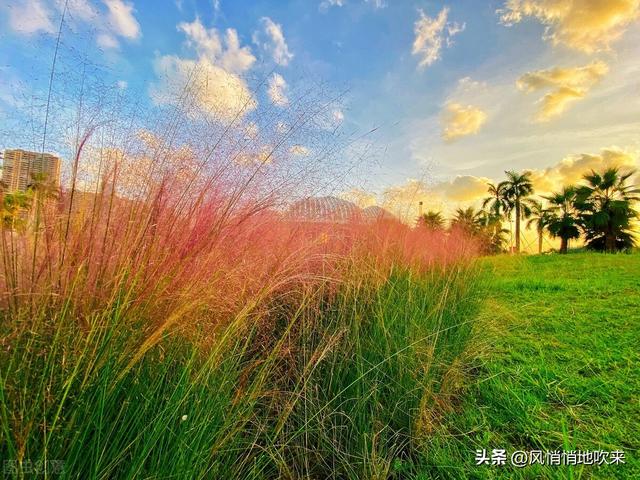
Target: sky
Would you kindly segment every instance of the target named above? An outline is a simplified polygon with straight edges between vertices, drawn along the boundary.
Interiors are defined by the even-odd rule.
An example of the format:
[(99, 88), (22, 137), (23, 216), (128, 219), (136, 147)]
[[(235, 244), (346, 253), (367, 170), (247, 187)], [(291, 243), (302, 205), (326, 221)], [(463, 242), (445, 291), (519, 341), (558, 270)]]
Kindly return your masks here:
[[(68, 0), (59, 48), (68, 55), (91, 60), (104, 81), (153, 106), (167, 102), (175, 85), (197, 66), (212, 79), (197, 99), (224, 118), (239, 102), (248, 102), (250, 109), (287, 109), (304, 86), (316, 81), (339, 99), (329, 110), (327, 123), (368, 146), (373, 162), (344, 195), (363, 205), (378, 203), (412, 211), (420, 199), (427, 208), (450, 209), (476, 203), (486, 194), (486, 181), (501, 181), (505, 170), (532, 170), (537, 192), (544, 193), (577, 181), (585, 171), (610, 165), (637, 166), (640, 144), (640, 0), (451, 0), (446, 2), (412, 0)], [(32, 90), (44, 95), (63, 8), (64, 0), (5, 0), (0, 7), (0, 116), (8, 124), (34, 105), (24, 101)], [(304, 154), (309, 148), (299, 144), (297, 153)]]

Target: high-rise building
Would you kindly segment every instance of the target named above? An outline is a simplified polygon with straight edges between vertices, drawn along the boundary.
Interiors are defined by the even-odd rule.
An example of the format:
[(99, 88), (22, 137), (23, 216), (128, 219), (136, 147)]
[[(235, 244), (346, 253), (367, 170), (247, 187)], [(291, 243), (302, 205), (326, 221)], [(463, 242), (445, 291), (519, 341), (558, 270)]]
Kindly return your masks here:
[(2, 180), (7, 191), (25, 191), (29, 185), (33, 183), (34, 179), (40, 179), (56, 187), (60, 186), (60, 158), (51, 154), (34, 152), (17, 149), (5, 150), (2, 174)]

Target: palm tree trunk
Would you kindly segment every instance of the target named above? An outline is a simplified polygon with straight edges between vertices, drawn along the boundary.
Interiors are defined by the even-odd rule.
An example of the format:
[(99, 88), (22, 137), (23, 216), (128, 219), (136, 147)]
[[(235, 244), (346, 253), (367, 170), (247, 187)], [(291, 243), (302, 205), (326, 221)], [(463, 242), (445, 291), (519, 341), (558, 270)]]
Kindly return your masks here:
[(568, 251), (568, 239), (563, 237), (561, 240), (560, 253), (562, 254), (566, 254)]
[(613, 234), (609, 232), (605, 234), (605, 251), (608, 253), (613, 253), (615, 250), (615, 235), (613, 235)]
[(543, 234), (540, 230), (538, 233), (538, 254), (540, 254), (542, 253), (543, 241)]
[(516, 210), (515, 215), (515, 225), (516, 247), (516, 252), (520, 254), (520, 216), (521, 218), (520, 211), (520, 201), (516, 199), (515, 210)]

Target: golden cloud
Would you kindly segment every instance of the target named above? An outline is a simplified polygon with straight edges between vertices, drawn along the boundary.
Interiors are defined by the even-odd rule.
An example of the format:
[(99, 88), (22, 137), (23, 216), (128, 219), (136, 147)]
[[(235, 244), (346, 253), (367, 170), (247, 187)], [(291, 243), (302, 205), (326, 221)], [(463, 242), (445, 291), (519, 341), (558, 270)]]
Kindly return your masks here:
[(444, 7), (437, 16), (432, 18), (426, 15), (423, 10), (419, 9), (420, 18), (414, 23), (414, 31), (415, 37), (412, 49), (412, 54), (420, 57), (419, 68), (424, 68), (431, 65), (435, 62), (440, 59), (441, 53), (443, 46), (451, 47), (453, 37), (465, 29), (465, 24), (460, 24), (456, 22), (448, 22), (449, 7)]
[(533, 17), (546, 26), (544, 38), (549, 40), (555, 45), (564, 45), (574, 49), (588, 53), (610, 49), (611, 44), (618, 40), (624, 33), (629, 25), (638, 19), (640, 11), (640, 0), (507, 0), (502, 8), (497, 11), (502, 22), (506, 25), (512, 25), (520, 22), (526, 17)]
[(470, 105), (465, 106), (454, 102), (446, 104), (442, 119), (443, 127), (442, 138), (447, 142), (452, 142), (464, 136), (475, 134), (479, 131), (483, 124), (486, 122), (487, 116), (485, 112), (478, 108)]
[(341, 194), (340, 197), (355, 204), (360, 208), (364, 208), (377, 205), (377, 196), (374, 194), (365, 190), (358, 188), (354, 188)]
[(566, 185), (579, 183), (584, 175), (592, 170), (599, 171), (612, 167), (617, 167), (625, 170), (637, 168), (640, 156), (637, 152), (624, 150), (617, 147), (612, 147), (601, 150), (600, 154), (576, 154), (567, 156), (555, 165), (542, 170), (531, 170), (534, 186), (537, 192), (544, 194), (549, 193)]
[(451, 213), (455, 207), (475, 203), (486, 196), (488, 178), (468, 175), (462, 175), (446, 181), (438, 182), (432, 185), (427, 185), (424, 181), (415, 179), (408, 179), (405, 183), (387, 188), (383, 193), (383, 207), (392, 212), (398, 217), (406, 221), (411, 221), (416, 218), (419, 212), (421, 201), (423, 211), (432, 210), (442, 211), (447, 215)]
[[(383, 192), (382, 198), (384, 207), (406, 221), (411, 221), (418, 215), (420, 201), (424, 211), (431, 209), (443, 211), (446, 215), (450, 215), (456, 207), (474, 205), (478, 208), (481, 200), (487, 197), (487, 185), (492, 179), (470, 175), (461, 175), (450, 180), (428, 185), (421, 180), (411, 179), (402, 184), (389, 187)], [(585, 153), (569, 155), (554, 165), (544, 169), (530, 169), (536, 195), (545, 195), (558, 190), (563, 186), (579, 183), (585, 174), (592, 170), (601, 171), (610, 167), (618, 167), (624, 170), (640, 168), (640, 152), (621, 149), (617, 147), (610, 147), (601, 150), (600, 154), (591, 154)], [(358, 195), (373, 202), (376, 200), (374, 195), (367, 196), (366, 192), (359, 191)], [(354, 201), (354, 196), (344, 197)]]
[(552, 89), (540, 101), (540, 109), (537, 116), (537, 121), (547, 121), (562, 114), (566, 109), (568, 104), (585, 97), (589, 90), (608, 73), (608, 67), (603, 61), (595, 61), (587, 65), (579, 67), (565, 68), (558, 67), (526, 73), (517, 80), (516, 84), (519, 89), (528, 93), (543, 89)]
[(449, 200), (456, 202), (472, 202), (485, 197), (487, 192), (487, 184), (490, 180), (484, 177), (479, 177), (468, 175), (456, 176), (453, 180), (439, 183), (435, 185), (434, 190)]

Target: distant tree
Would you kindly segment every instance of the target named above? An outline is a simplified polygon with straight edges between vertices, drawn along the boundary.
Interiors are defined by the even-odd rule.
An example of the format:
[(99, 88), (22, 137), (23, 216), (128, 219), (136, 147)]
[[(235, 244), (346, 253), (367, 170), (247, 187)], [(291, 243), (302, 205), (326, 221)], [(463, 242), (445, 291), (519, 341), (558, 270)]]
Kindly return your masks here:
[(503, 227), (503, 218), (501, 215), (483, 211), (480, 216), (479, 221), (481, 226), (480, 235), (483, 237), (486, 253), (499, 253), (504, 251), (508, 241), (506, 235), (509, 231)]
[(622, 174), (617, 167), (607, 169), (600, 174), (593, 171), (583, 177), (587, 184), (578, 187), (576, 191), (576, 205), (579, 211), (587, 247), (598, 251), (612, 252), (633, 247), (635, 243), (632, 231), (632, 221), (638, 217), (638, 213), (634, 208), (634, 204), (640, 200), (640, 190), (636, 186), (627, 184), (628, 180), (636, 173), (632, 171)]
[(537, 234), (538, 244), (538, 253), (541, 255), (542, 251), (544, 232), (549, 223), (550, 217), (550, 212), (544, 208), (541, 202), (535, 200), (531, 200), (529, 205), (531, 212), (530, 218), (526, 225), (527, 229), (535, 226)]
[(504, 234), (509, 232), (503, 228), (502, 221), (502, 216), (481, 210), (476, 210), (472, 207), (457, 209), (451, 222), (451, 230), (460, 230), (477, 239), (483, 252), (489, 254), (503, 252), (507, 241)]
[(576, 189), (572, 186), (567, 186), (560, 191), (549, 196), (543, 197), (549, 202), (550, 206), (548, 210), (549, 214), (547, 228), (551, 235), (555, 238), (561, 238), (560, 254), (567, 254), (569, 240), (579, 238), (580, 236), (580, 220), (575, 206), (576, 194)]
[(419, 216), (418, 223), (419, 225), (425, 227), (430, 230), (440, 230), (444, 229), (445, 223), (445, 219), (441, 212), (429, 210), (420, 217)]
[(501, 182), (497, 184), (487, 183), (489, 196), (484, 199), (481, 208), (486, 209), (494, 215), (498, 216), (507, 215), (509, 208), (509, 202), (507, 196), (507, 182)]
[(4, 227), (13, 230), (24, 227), (25, 221), (25, 213), (31, 208), (32, 200), (32, 195), (28, 193), (16, 191), (18, 192), (4, 193), (2, 200), (2, 222)]
[(507, 179), (505, 182), (505, 195), (509, 213), (513, 212), (515, 219), (515, 237), (516, 243), (515, 248), (516, 252), (520, 252), (521, 238), (520, 232), (521, 228), (521, 220), (528, 218), (531, 212), (529, 205), (528, 197), (532, 195), (534, 191), (530, 176), (531, 172), (525, 172), (521, 174), (514, 171), (506, 171)]
[(466, 232), (472, 234), (477, 233), (483, 226), (483, 211), (476, 211), (472, 206), (465, 209), (461, 208), (456, 209), (453, 219), (451, 221), (451, 228), (464, 230)]
[(43, 200), (57, 198), (59, 194), (59, 190), (57, 186), (51, 182), (45, 174), (37, 173), (32, 173), (29, 184), (27, 186), (27, 192), (30, 192), (35, 199), (41, 199)]

